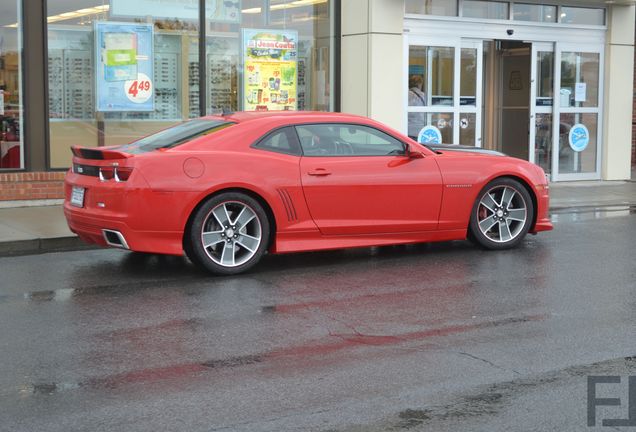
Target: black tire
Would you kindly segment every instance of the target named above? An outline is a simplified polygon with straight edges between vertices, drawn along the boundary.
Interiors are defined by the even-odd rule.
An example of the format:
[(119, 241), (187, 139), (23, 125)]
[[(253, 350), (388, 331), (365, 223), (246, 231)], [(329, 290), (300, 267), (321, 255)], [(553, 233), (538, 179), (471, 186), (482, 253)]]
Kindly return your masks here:
[[(232, 275), (241, 273), (246, 271), (258, 263), (267, 250), (270, 236), (270, 224), (266, 213), (258, 201), (248, 195), (237, 192), (226, 192), (209, 198), (193, 214), (192, 222), (184, 237), (184, 250), (189, 259), (197, 266), (217, 275)], [(251, 218), (243, 225), (240, 219)], [(209, 244), (204, 246), (204, 241)]]
[[(534, 214), (534, 205), (528, 190), (518, 181), (511, 178), (498, 178), (488, 183), (479, 193), (471, 211), (468, 238), (487, 249), (495, 250), (510, 249), (521, 243), (532, 225)], [(522, 215), (525, 216), (521, 222)]]

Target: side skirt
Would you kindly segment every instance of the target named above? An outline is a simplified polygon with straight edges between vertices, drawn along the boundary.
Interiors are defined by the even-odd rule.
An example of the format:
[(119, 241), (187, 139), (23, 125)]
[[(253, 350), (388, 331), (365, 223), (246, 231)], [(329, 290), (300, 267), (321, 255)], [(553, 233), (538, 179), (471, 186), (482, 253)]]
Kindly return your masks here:
[(279, 233), (270, 251), (272, 253), (283, 253), (363, 247), (434, 242), (467, 239), (467, 229), (459, 229), (457, 230), (431, 231), (421, 232), (363, 235), (325, 236), (316, 231), (307, 232)]

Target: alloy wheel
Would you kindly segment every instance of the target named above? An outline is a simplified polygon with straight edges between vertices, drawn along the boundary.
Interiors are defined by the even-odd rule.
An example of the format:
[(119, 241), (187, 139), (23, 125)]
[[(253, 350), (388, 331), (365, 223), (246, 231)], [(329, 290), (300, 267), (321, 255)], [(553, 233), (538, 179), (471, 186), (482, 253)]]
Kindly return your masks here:
[(244, 203), (236, 201), (227, 201), (217, 205), (208, 213), (203, 222), (201, 233), (201, 243), (205, 252), (212, 261), (222, 267), (231, 268), (239, 266), (247, 262), (256, 254), (263, 239), (263, 232), (260, 220), (254, 209)]
[(479, 203), (477, 210), (478, 227), (482, 234), (490, 240), (497, 243), (506, 243), (510, 242), (519, 236), (524, 230), (528, 216), (528, 207), (523, 195), (514, 188), (506, 185), (494, 187), (484, 194)]

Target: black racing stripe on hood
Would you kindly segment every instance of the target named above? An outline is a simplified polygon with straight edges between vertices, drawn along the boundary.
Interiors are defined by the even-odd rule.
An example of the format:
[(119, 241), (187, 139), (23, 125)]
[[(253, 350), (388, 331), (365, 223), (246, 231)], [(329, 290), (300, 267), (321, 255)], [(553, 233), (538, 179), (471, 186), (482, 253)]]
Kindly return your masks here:
[(443, 144), (427, 144), (427, 147), (435, 151), (452, 151), (483, 154), (499, 156), (505, 156), (505, 154), (494, 150), (490, 150), (486, 149), (463, 145)]

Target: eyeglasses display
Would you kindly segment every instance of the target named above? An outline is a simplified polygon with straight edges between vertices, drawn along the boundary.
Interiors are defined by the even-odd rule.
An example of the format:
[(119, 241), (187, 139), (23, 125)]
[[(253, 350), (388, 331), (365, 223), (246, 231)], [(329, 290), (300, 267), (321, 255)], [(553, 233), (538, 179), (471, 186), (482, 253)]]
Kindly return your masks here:
[[(178, 54), (174, 53), (162, 53), (155, 52), (154, 68), (155, 72), (155, 84), (154, 88), (155, 104), (155, 111), (149, 117), (152, 119), (181, 119), (180, 107), (179, 76), (178, 70), (179, 66)], [(155, 48), (156, 52), (159, 49)]]
[(88, 50), (71, 49), (67, 50), (58, 49), (49, 51), (48, 64), (49, 82), (49, 114), (51, 118), (82, 119), (89, 119), (94, 118), (93, 91), (93, 72), (91, 54)]
[(199, 87), (199, 67), (198, 56), (191, 55), (188, 64), (188, 77), (189, 99), (189, 118), (195, 118), (200, 116), (199, 101), (200, 96)]
[(236, 69), (237, 57), (228, 55), (207, 55), (208, 74), (207, 75), (209, 100), (208, 108), (212, 113), (224, 110), (237, 110), (237, 98), (233, 96), (232, 88), (236, 88), (236, 77), (232, 81), (232, 76)]
[(62, 52), (50, 50), (48, 60), (48, 68), (49, 84), (48, 88), (49, 94), (49, 116), (52, 118), (64, 118), (64, 88), (63, 84), (64, 80), (63, 76), (64, 72)]
[(297, 93), (297, 102), (298, 110), (304, 110), (306, 105), (306, 61), (303, 59), (299, 59), (297, 66), (297, 86), (298, 84)]

